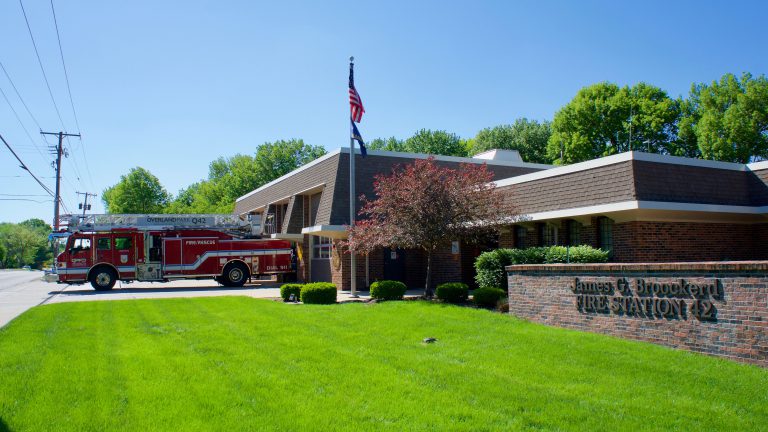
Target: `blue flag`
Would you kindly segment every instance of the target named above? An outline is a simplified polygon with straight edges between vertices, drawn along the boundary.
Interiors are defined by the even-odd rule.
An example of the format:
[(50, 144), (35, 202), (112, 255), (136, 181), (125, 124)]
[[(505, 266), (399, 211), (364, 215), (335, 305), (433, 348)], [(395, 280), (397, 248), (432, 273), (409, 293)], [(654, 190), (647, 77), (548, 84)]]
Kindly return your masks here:
[(367, 157), (367, 150), (363, 139), (356, 126), (354, 121), (351, 121), (351, 138), (355, 140), (359, 143), (360, 148), (362, 157)]

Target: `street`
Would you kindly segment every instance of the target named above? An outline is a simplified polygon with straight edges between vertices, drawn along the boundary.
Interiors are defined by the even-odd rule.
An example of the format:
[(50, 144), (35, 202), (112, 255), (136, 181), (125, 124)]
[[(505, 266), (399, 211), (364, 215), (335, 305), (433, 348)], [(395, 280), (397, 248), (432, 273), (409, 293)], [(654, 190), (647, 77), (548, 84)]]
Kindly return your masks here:
[(42, 281), (43, 271), (13, 270), (4, 270), (0, 272), (0, 327), (4, 326), (5, 324), (31, 307), (41, 304), (47, 300), (52, 296), (51, 291), (59, 290), (56, 285)]

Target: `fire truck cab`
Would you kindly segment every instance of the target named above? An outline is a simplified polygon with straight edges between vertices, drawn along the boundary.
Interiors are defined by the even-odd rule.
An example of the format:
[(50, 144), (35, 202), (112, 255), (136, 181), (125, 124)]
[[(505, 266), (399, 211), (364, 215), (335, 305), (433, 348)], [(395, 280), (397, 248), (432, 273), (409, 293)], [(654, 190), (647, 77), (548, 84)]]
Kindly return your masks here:
[(251, 226), (233, 215), (89, 215), (69, 223), (66, 229), (69, 234), (64, 251), (56, 257), (57, 282), (71, 284), (90, 282), (94, 289), (101, 291), (112, 289), (117, 281), (148, 281), (163, 282), (182, 279), (214, 279), (225, 286), (240, 287), (252, 277), (270, 274), (285, 274), (294, 272), (294, 255), (289, 241), (283, 240), (253, 238)]

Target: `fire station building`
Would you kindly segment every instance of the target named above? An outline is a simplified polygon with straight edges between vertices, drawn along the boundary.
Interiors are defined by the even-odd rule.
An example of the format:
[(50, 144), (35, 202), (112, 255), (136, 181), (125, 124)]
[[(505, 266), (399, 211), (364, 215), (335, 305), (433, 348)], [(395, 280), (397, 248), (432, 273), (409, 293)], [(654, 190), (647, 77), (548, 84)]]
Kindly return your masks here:
[[(628, 152), (581, 163), (558, 167), (524, 162), (516, 151), (492, 150), (469, 158), (435, 156), (437, 164), (456, 168), (460, 163), (485, 163), (493, 174), (496, 187), (503, 194), (510, 222), (499, 229), (498, 242), (493, 245), (465, 245), (458, 239), (435, 258), (434, 284), (457, 280), (473, 285), (475, 256), (488, 247), (518, 247), (585, 244), (610, 250), (613, 262), (655, 262), (753, 260), (768, 259), (768, 162), (742, 164), (710, 161), (636, 152)], [(349, 257), (340, 253), (337, 243), (346, 237), (345, 225), (349, 223), (349, 148), (342, 148), (320, 158), (239, 198), (234, 213), (261, 215), (263, 236), (288, 239), (295, 243), (298, 255), (298, 280), (303, 281), (332, 281), (342, 290), (349, 290), (351, 274)], [(425, 279), (424, 258), (419, 250), (384, 250), (357, 258), (357, 287), (364, 288), (375, 280), (388, 279), (400, 280), (414, 288), (421, 287)], [(355, 155), (357, 193), (373, 198), (373, 179), (376, 174), (389, 174), (394, 166), (430, 155), (369, 150), (367, 158)]]

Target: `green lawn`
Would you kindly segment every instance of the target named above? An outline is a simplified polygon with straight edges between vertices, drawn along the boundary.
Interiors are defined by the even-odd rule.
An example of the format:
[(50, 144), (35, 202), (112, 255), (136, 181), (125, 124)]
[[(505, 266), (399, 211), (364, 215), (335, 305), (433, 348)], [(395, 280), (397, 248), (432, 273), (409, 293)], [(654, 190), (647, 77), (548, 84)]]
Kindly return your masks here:
[[(505, 430), (768, 430), (768, 370), (652, 345), (536, 325), (486, 311), (417, 302), (390, 302), (372, 305), (297, 306), (241, 297), (94, 302), (46, 305), (32, 309), (0, 330), (0, 430), (224, 430)], [(435, 344), (421, 343), (426, 336), (439, 338)]]

